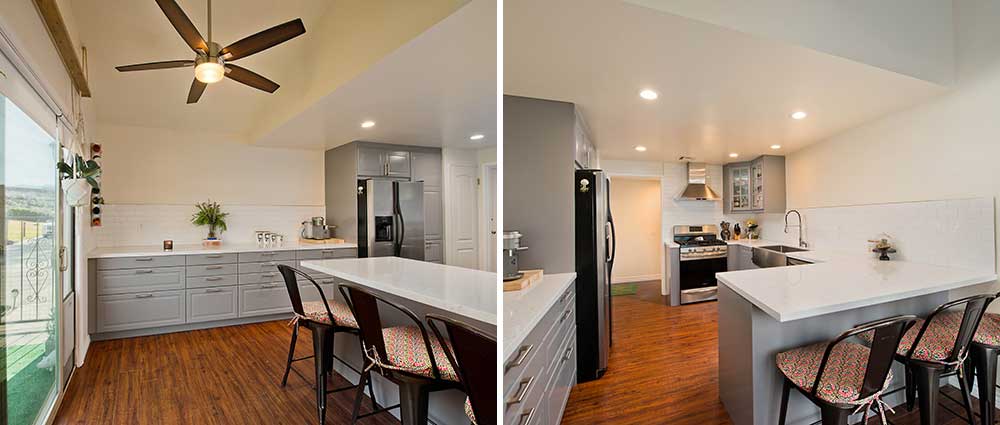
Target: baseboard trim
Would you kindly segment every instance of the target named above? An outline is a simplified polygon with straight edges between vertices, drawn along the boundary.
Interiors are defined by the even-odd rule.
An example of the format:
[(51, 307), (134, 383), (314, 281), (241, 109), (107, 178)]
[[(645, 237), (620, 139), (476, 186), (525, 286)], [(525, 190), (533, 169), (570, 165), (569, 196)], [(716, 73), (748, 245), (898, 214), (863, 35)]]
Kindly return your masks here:
[(633, 283), (638, 282), (651, 281), (655, 280), (658, 281), (662, 279), (662, 274), (651, 274), (649, 275), (621, 276), (612, 278), (612, 284)]

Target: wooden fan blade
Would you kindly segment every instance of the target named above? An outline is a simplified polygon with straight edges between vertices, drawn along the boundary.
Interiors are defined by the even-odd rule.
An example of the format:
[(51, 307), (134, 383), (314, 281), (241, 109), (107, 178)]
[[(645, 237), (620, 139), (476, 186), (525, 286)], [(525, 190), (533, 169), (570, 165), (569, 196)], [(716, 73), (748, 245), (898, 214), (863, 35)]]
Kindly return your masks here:
[(193, 66), (196, 62), (189, 60), (175, 60), (173, 61), (164, 61), (147, 63), (121, 66), (117, 66), (116, 69), (120, 72), (125, 72), (147, 70), (178, 68)]
[(224, 60), (232, 61), (249, 56), (284, 42), (305, 33), (305, 29), (301, 19), (296, 19), (249, 36), (233, 43), (221, 50), (221, 54), (226, 55)]
[(207, 84), (200, 81), (196, 79), (194, 79), (190, 88), (187, 100), (187, 104), (192, 104), (198, 102), (207, 85)]
[(157, 3), (175, 29), (192, 49), (196, 51), (200, 50), (205, 53), (210, 52), (204, 39), (188, 17), (174, 0), (156, 0)]
[(276, 83), (250, 70), (231, 64), (226, 64), (227, 71), (225, 76), (236, 81), (257, 89), (271, 93), (277, 90), (280, 86)]

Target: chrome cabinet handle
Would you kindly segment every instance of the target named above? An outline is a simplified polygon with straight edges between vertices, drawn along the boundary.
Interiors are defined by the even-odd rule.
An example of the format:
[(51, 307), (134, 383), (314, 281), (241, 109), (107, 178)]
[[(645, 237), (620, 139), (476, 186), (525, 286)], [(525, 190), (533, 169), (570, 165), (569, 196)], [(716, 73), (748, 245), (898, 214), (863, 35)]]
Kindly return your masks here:
[(153, 258), (149, 257), (147, 258), (136, 258), (135, 261), (140, 262), (148, 262), (153, 261)]
[(524, 379), (519, 383), (519, 387), (512, 399), (505, 402), (507, 407), (523, 402), (523, 401), (535, 378), (536, 377), (532, 376), (530, 378)]
[(335, 253), (333, 250), (324, 250), (320, 252), (325, 255), (331, 255)]
[(562, 361), (564, 362), (568, 360), (571, 357), (572, 353), (574, 347), (571, 345), (566, 348), (563, 358), (562, 356)]
[(265, 284), (262, 284), (262, 287), (265, 288), (273, 288), (278, 286), (278, 284), (276, 283), (269, 283)]
[(272, 273), (265, 273), (261, 274), (261, 277), (272, 277), (276, 276)]
[(220, 292), (223, 290), (220, 288), (209, 288), (205, 289), (206, 294), (207, 293), (215, 293)]
[(218, 266), (208, 266), (207, 265), (206, 270), (216, 270), (221, 269), (224, 267), (220, 265), (216, 265)]
[(222, 280), (222, 277), (210, 277), (205, 279), (207, 281), (218, 281)]
[(571, 307), (570, 309), (565, 310), (558, 322), (561, 323), (567, 318), (572, 311)]
[(149, 269), (145, 269), (141, 270), (137, 270), (136, 269), (135, 274), (150, 274), (154, 272), (153, 270)]
[(519, 425), (528, 425), (530, 424), (536, 409), (532, 408), (527, 411), (522, 413), (519, 420)]
[(559, 302), (560, 304), (563, 303), (569, 298), (572, 293), (572, 291), (571, 290), (567, 290), (567, 291), (561, 298)]
[(153, 297), (153, 294), (149, 293), (145, 294), (136, 294), (135, 297), (140, 299), (143, 298), (149, 298)]
[(519, 353), (517, 357), (513, 360), (505, 365), (504, 370), (504, 374), (512, 368), (522, 365), (526, 357), (530, 353), (533, 348), (533, 343), (528, 345), (522, 345), (519, 349)]
[(207, 258), (213, 259), (222, 258), (222, 255), (220, 254), (215, 254), (211, 255), (206, 255), (206, 259)]
[(278, 253), (272, 252), (263, 252), (259, 254), (262, 256), (273, 256), (277, 254)]

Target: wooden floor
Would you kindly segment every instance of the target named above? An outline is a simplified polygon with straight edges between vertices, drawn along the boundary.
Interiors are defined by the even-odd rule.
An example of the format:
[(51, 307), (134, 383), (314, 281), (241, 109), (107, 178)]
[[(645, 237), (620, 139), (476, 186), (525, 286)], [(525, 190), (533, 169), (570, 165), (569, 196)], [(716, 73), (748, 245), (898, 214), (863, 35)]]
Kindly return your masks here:
[[(279, 386), (284, 367), (291, 330), (284, 321), (263, 323), (146, 337), (94, 342), (90, 347), (85, 365), (76, 371), (54, 424), (317, 424), (314, 389), (310, 386), (314, 376), (312, 359), (296, 362), (294, 367), (310, 379), (308, 383), (292, 372), (286, 388)], [(348, 424), (354, 393), (349, 391), (329, 395), (328, 401), (327, 424)], [(310, 355), (313, 349), (309, 331), (302, 329), (297, 346), (297, 357)], [(382, 414), (361, 420), (362, 424), (399, 424), (390, 414)], [(332, 383), (338, 388), (348, 383), (337, 374)], [(369, 411), (370, 399), (363, 402), (363, 411)]]
[[(668, 299), (659, 295), (660, 281), (639, 283), (637, 294), (612, 297), (613, 341), (607, 374), (602, 378), (573, 387), (563, 420), (563, 424), (643, 424), (704, 425), (732, 423), (718, 398), (717, 349), (717, 303), (711, 302), (670, 308)], [(888, 418), (895, 425), (919, 425), (919, 411), (906, 412), (903, 407)], [(966, 423), (940, 408), (938, 425), (957, 425)], [(945, 391), (960, 400), (957, 389), (949, 388)], [(957, 411), (961, 411), (957, 404), (946, 401), (946, 405)], [(872, 417), (870, 424), (881, 423)]]

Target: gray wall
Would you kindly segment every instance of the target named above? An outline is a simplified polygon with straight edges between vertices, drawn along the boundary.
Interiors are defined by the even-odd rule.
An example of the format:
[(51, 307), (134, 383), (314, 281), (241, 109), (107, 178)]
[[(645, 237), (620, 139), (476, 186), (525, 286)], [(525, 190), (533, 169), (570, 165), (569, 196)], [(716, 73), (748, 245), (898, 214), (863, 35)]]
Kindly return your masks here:
[(570, 103), (504, 95), (504, 176), (503, 213), (505, 230), (517, 230), (525, 235), (522, 244), (530, 248), (520, 253), (521, 269), (542, 269), (547, 273), (575, 272), (574, 191), (574, 138), (575, 106)]
[(344, 239), (349, 242), (357, 242), (358, 231), (357, 216), (357, 143), (350, 143), (325, 151), (325, 199), (327, 224), (336, 225), (335, 233), (336, 237)]

